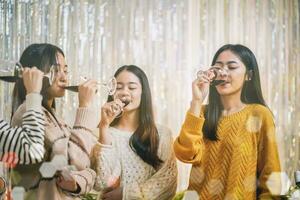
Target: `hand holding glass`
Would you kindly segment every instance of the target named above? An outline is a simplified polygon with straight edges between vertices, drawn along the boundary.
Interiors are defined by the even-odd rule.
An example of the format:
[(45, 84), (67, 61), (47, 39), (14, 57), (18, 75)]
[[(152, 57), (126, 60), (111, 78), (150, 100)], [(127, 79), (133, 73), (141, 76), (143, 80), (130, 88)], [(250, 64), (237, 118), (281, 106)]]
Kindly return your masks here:
[[(24, 68), (19, 62), (15, 64), (14, 69), (10, 68), (8, 69), (4, 69), (0, 70), (1, 73), (5, 74), (9, 73), (10, 74), (15, 74), (13, 75), (0, 75), (0, 80), (3, 80), (7, 82), (15, 82), (19, 79), (22, 78), (22, 74), (24, 70)], [(52, 85), (53, 82), (58, 71), (58, 66), (56, 65), (52, 65), (50, 68), (49, 72), (43, 75), (45, 77), (49, 80), (49, 84)]]
[(124, 106), (122, 107), (117, 104), (113, 104), (112, 103), (111, 108), (116, 115), (117, 113), (116, 118), (117, 118), (121, 117), (123, 113), (123, 108), (127, 106), (131, 101), (131, 98), (129, 96), (121, 95), (116, 95), (116, 98), (121, 100), (122, 103), (124, 103)]
[(204, 76), (208, 76), (210, 80), (210, 84), (214, 86), (221, 84), (226, 81), (226, 80), (228, 76), (228, 70), (227, 70), (224, 68), (214, 66), (206, 70), (199, 70), (197, 73), (197, 78), (201, 79)]

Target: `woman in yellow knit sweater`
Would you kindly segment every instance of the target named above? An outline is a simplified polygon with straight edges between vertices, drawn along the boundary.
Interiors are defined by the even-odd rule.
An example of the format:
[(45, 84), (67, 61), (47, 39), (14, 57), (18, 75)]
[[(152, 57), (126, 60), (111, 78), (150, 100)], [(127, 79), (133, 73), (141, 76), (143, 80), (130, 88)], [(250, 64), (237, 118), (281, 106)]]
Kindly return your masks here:
[[(264, 101), (261, 90), (259, 72), (257, 62), (255, 57), (251, 50), (242, 45), (238, 45), (226, 44), (216, 52), (211, 65), (224, 70), (228, 73), (221, 75), (222, 83), (216, 86), (211, 83), (212, 72), (208, 72), (192, 82), (192, 101), (179, 135), (174, 144), (174, 150), (177, 158), (182, 161), (193, 165), (190, 177), (189, 189), (197, 191), (201, 199), (211, 199), (215, 200), (222, 199), (230, 200), (271, 199), (271, 192), (275, 189), (267, 186), (281, 186), (278, 179), (272, 179), (273, 175), (280, 171), (280, 164), (277, 147), (275, 133), (275, 128), (273, 116)], [(208, 105), (202, 105), (203, 101), (208, 94)]]

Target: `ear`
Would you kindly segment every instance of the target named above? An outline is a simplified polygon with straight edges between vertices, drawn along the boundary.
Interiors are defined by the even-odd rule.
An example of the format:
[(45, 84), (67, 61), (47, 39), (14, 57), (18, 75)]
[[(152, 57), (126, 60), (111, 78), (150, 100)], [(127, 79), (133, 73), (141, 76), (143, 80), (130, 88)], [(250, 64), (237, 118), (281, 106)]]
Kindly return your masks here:
[(253, 70), (248, 70), (246, 73), (246, 79), (244, 80), (249, 81), (252, 79), (253, 75)]

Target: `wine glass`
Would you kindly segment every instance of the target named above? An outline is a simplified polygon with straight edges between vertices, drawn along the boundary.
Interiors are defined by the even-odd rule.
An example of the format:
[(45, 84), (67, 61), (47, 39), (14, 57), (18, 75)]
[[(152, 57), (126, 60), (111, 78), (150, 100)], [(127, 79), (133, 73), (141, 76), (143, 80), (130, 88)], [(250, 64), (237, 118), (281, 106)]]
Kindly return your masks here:
[(197, 73), (197, 78), (202, 78), (204, 76), (208, 76), (210, 80), (210, 84), (214, 86), (216, 86), (226, 81), (226, 80), (228, 76), (228, 71), (227, 69), (215, 66), (213, 66), (207, 70), (199, 70)]
[[(109, 78), (106, 82), (97, 82), (97, 85), (102, 86), (107, 90), (109, 95), (113, 95), (115, 93), (117, 85), (117, 81), (116, 81), (115, 77), (113, 77)], [(78, 92), (78, 89), (79, 85), (73, 85), (64, 87), (67, 91), (68, 90), (75, 92)], [(84, 81), (87, 81), (88, 79), (86, 77), (80, 76), (80, 79)]]
[[(19, 62), (17, 62), (13, 67), (9, 67), (5, 69), (1, 69), (0, 72), (2, 74), (4, 74), (4, 75), (1, 75), (0, 76), (0, 80), (2, 80), (8, 82), (15, 82), (19, 79), (23, 77), (22, 76), (24, 69), (21, 63)], [(50, 85), (52, 85), (53, 82), (58, 71), (58, 65), (52, 65), (50, 68), (49, 72), (43, 75), (45, 77), (48, 79)], [(7, 75), (6, 76), (5, 74), (9, 74)]]
[(114, 113), (117, 114), (116, 117), (117, 118), (121, 117), (123, 114), (123, 108), (124, 108), (132, 101), (130, 96), (118, 93), (116, 93), (114, 99), (120, 99), (124, 105), (123, 107), (119, 106), (119, 104), (112, 104), (111, 107)]

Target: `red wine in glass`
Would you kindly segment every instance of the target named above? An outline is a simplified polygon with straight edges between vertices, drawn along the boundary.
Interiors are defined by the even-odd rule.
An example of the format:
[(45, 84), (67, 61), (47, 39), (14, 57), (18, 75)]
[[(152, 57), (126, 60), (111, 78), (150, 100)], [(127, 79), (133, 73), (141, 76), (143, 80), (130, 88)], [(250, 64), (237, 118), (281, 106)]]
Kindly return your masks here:
[[(116, 91), (117, 83), (116, 79), (114, 77), (110, 78), (107, 82), (97, 82), (97, 85), (104, 86), (107, 90), (109, 95), (113, 95), (115, 92)], [(70, 85), (72, 86), (68, 86), (64, 87), (64, 89), (74, 92), (78, 92), (79, 85)], [(88, 78), (82, 77), (81, 78), (86, 81), (87, 79)]]
[(210, 69), (206, 70), (199, 70), (197, 73), (197, 77), (200, 78), (205, 75), (209, 77), (210, 77), (211, 83), (210, 81), (210, 85), (215, 86), (219, 85), (223, 83), (224, 83), (227, 78), (228, 74), (228, 71), (226, 69), (218, 67), (211, 67)]

